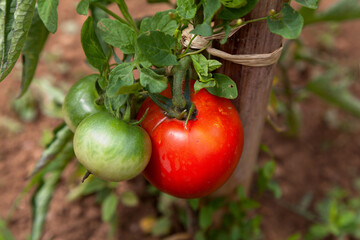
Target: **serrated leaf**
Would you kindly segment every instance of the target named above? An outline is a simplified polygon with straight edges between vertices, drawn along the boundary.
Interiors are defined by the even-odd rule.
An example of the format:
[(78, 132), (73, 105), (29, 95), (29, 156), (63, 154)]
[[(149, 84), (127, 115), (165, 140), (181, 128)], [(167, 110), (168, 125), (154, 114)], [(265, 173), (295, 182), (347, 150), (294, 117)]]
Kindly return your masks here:
[(110, 72), (109, 79), (109, 84), (107, 88), (107, 93), (106, 91), (107, 96), (112, 97), (118, 94), (118, 91), (121, 87), (126, 86), (132, 85), (134, 82), (134, 78), (133, 73), (134, 63), (132, 62), (126, 62), (128, 63), (123, 63), (117, 66)]
[(329, 103), (342, 109), (343, 109), (356, 117), (360, 118), (360, 100), (355, 97), (345, 88), (341, 86), (337, 86), (331, 82), (333, 78), (329, 75), (324, 75), (315, 79), (306, 85), (306, 89), (317, 95), (324, 100)]
[(205, 230), (211, 226), (212, 222), (212, 217), (214, 210), (212, 207), (208, 206), (205, 206), (200, 209), (199, 218), (199, 224), (201, 229), (204, 230)]
[(159, 67), (166, 66), (175, 65), (177, 64), (177, 60), (176, 56), (172, 54), (171, 50), (172, 50), (176, 43), (176, 39), (173, 37), (166, 34), (162, 32), (156, 31), (150, 31), (142, 34), (138, 37), (137, 42), (142, 53), (147, 59), (149, 61), (155, 66)]
[(360, 18), (360, 3), (356, 0), (342, 0), (338, 1), (326, 10), (321, 12), (318, 12), (314, 10), (303, 7), (299, 11), (304, 18), (304, 25), (312, 24), (320, 22), (339, 22), (356, 19)]
[(215, 81), (217, 82), (216, 86), (211, 88), (207, 88), (208, 92), (209, 92), (214, 95), (225, 98), (230, 99), (235, 99), (238, 95), (237, 87), (235, 83), (232, 79), (227, 76), (222, 74), (217, 73), (215, 74), (214, 75)]
[(43, 152), (40, 158), (36, 164), (29, 177), (33, 176), (43, 169), (46, 166), (57, 157), (60, 152), (64, 150), (68, 143), (72, 142), (73, 134), (73, 133), (68, 126), (64, 123), (63, 123), (57, 127), (54, 131), (54, 136), (52, 140), (47, 146), (45, 150)]
[(318, 1), (320, 0), (296, 0), (296, 2), (297, 2), (303, 6), (309, 8), (313, 9), (317, 9), (318, 7)]
[(109, 97), (106, 93), (105, 97), (104, 102), (105, 107), (109, 112), (115, 116), (119, 117), (121, 107), (125, 105), (127, 100), (129, 97), (129, 95), (128, 94), (116, 95), (112, 97)]
[(121, 201), (124, 206), (130, 207), (134, 207), (138, 205), (139, 203), (139, 199), (135, 193), (131, 191), (127, 191), (123, 193), (122, 193), (121, 197)]
[(38, 12), (41, 19), (48, 30), (49, 32), (54, 33), (56, 32), (57, 28), (58, 15), (57, 10), (57, 5), (58, 7), (59, 0), (38, 0)]
[(267, 21), (269, 29), (272, 33), (278, 34), (287, 39), (293, 39), (298, 38), (302, 30), (304, 21), (302, 15), (297, 12), (293, 9), (292, 9), (290, 5), (286, 3), (284, 3), (281, 12), (281, 16), (280, 18), (276, 18), (274, 19), (270, 16), (267, 17)]
[(53, 193), (57, 186), (62, 175), (63, 170), (67, 165), (75, 156), (73, 150), (72, 142), (66, 144), (64, 148), (61, 152), (61, 154), (58, 154), (52, 163), (47, 166), (41, 174), (37, 176), (31, 180), (36, 180), (36, 183), (40, 183), (34, 193), (32, 199), (32, 210), (33, 214), (32, 219), (32, 223), (31, 240), (37, 240), (41, 238), (43, 228), (46, 217), (49, 207), (50, 202), (52, 198)]
[(168, 81), (166, 77), (162, 75), (159, 75), (150, 69), (144, 68), (140, 70), (140, 83), (143, 87), (147, 88), (149, 92), (154, 93), (159, 93), (163, 91), (167, 88), (168, 84)]
[(90, 5), (90, 0), (81, 0), (78, 4), (76, 10), (78, 14), (86, 16)]
[(117, 20), (109, 19), (103, 19), (97, 24), (98, 28), (102, 31), (102, 37), (104, 41), (113, 46), (119, 48), (125, 54), (134, 54), (135, 52), (135, 47), (137, 35), (135, 31), (130, 27), (127, 25), (122, 23)]
[(178, 0), (177, 3), (177, 5), (176, 12), (184, 19), (190, 20), (194, 18), (197, 10), (196, 4), (195, 4), (194, 0)]
[(239, 8), (231, 8), (223, 7), (218, 16), (220, 19), (227, 20), (231, 20), (238, 19), (243, 17), (251, 11), (255, 7), (258, 2), (258, 0), (248, 0), (248, 4), (243, 7)]
[(35, 7), (35, 0), (25, 0), (21, 1), (11, 0), (1, 1), (0, 4), (0, 82), (10, 73), (16, 62), (19, 56), (24, 43), (29, 29), (30, 29), (32, 19)]
[(46, 42), (49, 32), (46, 28), (39, 16), (36, 10), (35, 11), (30, 29), (23, 48), (22, 51), (22, 57), (23, 65), (22, 76), (21, 89), (20, 93), (18, 97), (21, 97), (27, 90), (34, 76), (37, 66), (40, 54)]
[(92, 17), (88, 17), (86, 21), (85, 21), (81, 30), (81, 42), (83, 49), (88, 61), (92, 66), (96, 68), (101, 72), (104, 70), (108, 63), (108, 60), (96, 35), (93, 24), (93, 19)]
[(102, 220), (105, 222), (111, 222), (112, 220), (116, 215), (116, 210), (118, 203), (118, 197), (114, 194), (112, 193), (107, 196), (102, 204)]
[(197, 81), (196, 81), (194, 85), (194, 89), (195, 93), (196, 93), (202, 89), (205, 88), (215, 87), (216, 86), (216, 82), (213, 78), (213, 80), (205, 82)]
[(175, 30), (178, 28), (176, 20), (172, 19), (171, 18), (169, 14), (174, 12), (174, 10), (168, 10), (166, 11), (158, 12), (151, 18), (144, 18), (141, 23), (140, 28), (140, 33), (144, 33), (148, 31), (160, 31), (173, 37)]

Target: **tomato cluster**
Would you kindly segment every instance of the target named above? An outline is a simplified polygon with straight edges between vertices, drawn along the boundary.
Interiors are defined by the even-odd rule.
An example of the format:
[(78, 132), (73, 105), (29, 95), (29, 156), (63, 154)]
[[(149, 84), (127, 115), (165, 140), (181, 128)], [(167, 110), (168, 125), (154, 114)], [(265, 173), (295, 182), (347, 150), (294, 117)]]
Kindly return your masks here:
[[(173, 118), (169, 118), (150, 98), (146, 99), (140, 108), (137, 118), (142, 119), (141, 127), (116, 118), (106, 111), (105, 107), (95, 104), (99, 97), (95, 86), (97, 75), (92, 75), (78, 81), (70, 90), (63, 105), (64, 120), (74, 132), (74, 151), (79, 161), (93, 174), (103, 179), (111, 181), (120, 181), (132, 178), (142, 172), (149, 182), (162, 191), (180, 198), (198, 198), (209, 194), (223, 185), (233, 172), (241, 156), (243, 145), (243, 131), (241, 121), (233, 104), (227, 99), (215, 96), (204, 89), (195, 94), (192, 87), (190, 97), (196, 109), (195, 116), (187, 122)], [(171, 97), (171, 92), (169, 88), (162, 93), (165, 97)]]
[(79, 162), (83, 164), (91, 173), (105, 180), (112, 181), (119, 181), (131, 179), (143, 171), (149, 161), (151, 154), (151, 142), (147, 133), (141, 128), (114, 117), (106, 111), (104, 106), (96, 104), (96, 101), (99, 97), (95, 85), (98, 75), (91, 75), (78, 81), (70, 90), (65, 99), (63, 106), (63, 113), (64, 119), (68, 126), (75, 132), (74, 139), (74, 150)]

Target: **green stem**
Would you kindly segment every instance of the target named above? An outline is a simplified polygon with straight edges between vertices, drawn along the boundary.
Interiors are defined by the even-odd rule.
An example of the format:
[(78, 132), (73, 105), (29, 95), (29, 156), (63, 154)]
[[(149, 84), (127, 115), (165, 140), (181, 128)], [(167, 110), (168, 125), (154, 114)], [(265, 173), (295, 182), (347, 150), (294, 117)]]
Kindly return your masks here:
[(108, 9), (104, 6), (103, 5), (96, 2), (93, 2), (92, 5), (99, 8), (105, 12), (109, 15), (113, 17), (123, 23), (129, 25), (129, 23), (110, 10)]
[(191, 52), (189, 52), (185, 54), (179, 55), (178, 58), (183, 58), (187, 56), (196, 54), (201, 52), (208, 48), (210, 45), (210, 41), (205, 47), (199, 50)]
[(138, 32), (138, 29), (133, 19), (128, 10), (128, 8), (124, 0), (116, 0), (116, 2), (121, 12), (125, 19), (128, 23), (128, 24), (132, 26), (133, 29), (137, 32)]
[(186, 72), (189, 67), (191, 62), (191, 58), (189, 57), (184, 57), (179, 61), (179, 65), (178, 65), (174, 68), (174, 72), (173, 89), (173, 95), (172, 102), (175, 107), (180, 109), (184, 109), (186, 105), (186, 101), (184, 96), (183, 93), (183, 83)]

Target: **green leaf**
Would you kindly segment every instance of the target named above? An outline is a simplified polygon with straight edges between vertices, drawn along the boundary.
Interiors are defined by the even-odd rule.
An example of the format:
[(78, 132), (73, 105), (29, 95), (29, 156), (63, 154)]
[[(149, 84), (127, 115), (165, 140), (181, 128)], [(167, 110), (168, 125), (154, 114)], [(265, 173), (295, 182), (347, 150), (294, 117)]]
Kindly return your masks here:
[(93, 19), (92, 17), (88, 17), (86, 21), (85, 21), (81, 30), (81, 42), (83, 49), (88, 61), (92, 66), (96, 68), (101, 72), (103, 71), (108, 64), (108, 59), (104, 52), (96, 35), (93, 24)]
[(301, 235), (298, 233), (294, 233), (296, 234), (293, 234), (286, 239), (288, 240), (300, 240), (301, 239)]
[(177, 61), (176, 56), (172, 54), (171, 50), (175, 46), (176, 42), (175, 38), (166, 34), (162, 32), (156, 31), (150, 31), (142, 34), (138, 37), (137, 42), (142, 53), (152, 64), (158, 67), (176, 65)]
[(339, 22), (356, 19), (360, 18), (360, 3), (356, 0), (339, 0), (329, 8), (322, 12), (318, 12), (312, 9), (302, 7), (299, 11), (305, 19), (304, 25), (312, 24), (322, 22)]
[(54, 131), (54, 136), (52, 140), (46, 147), (37, 163), (36, 163), (34, 168), (31, 173), (30, 176), (34, 176), (36, 174), (46, 166), (52, 161), (65, 149), (68, 144), (72, 142), (73, 137), (73, 133), (65, 123), (63, 123), (57, 127)]
[(22, 76), (21, 89), (20, 93), (18, 97), (21, 97), (27, 90), (31, 83), (35, 73), (37, 66), (40, 54), (46, 42), (49, 33), (45, 26), (39, 17), (37, 11), (35, 11), (30, 29), (23, 48), (22, 51), (22, 57), (23, 65)]
[(137, 82), (137, 83), (127, 86), (124, 86), (120, 87), (118, 91), (117, 90), (117, 94), (129, 94), (136, 93), (142, 89), (143, 88), (140, 84), (140, 83)]
[(116, 211), (118, 203), (118, 197), (114, 194), (112, 193), (107, 196), (102, 204), (102, 220), (105, 222), (111, 222), (112, 220), (116, 215)]
[(134, 78), (133, 74), (134, 64), (133, 62), (126, 62), (128, 63), (123, 63), (117, 66), (110, 72), (109, 79), (109, 85), (108, 85), (106, 94), (110, 97), (112, 97), (116, 95), (118, 95), (118, 91), (121, 87), (126, 86), (132, 85), (134, 82)]
[(191, 208), (195, 211), (199, 208), (199, 205), (200, 199), (189, 199), (188, 202)]
[(204, 36), (210, 36), (214, 33), (213, 32), (212, 28), (209, 23), (204, 23), (197, 25), (190, 33), (199, 35)]
[(336, 85), (332, 83), (332, 77), (329, 75), (322, 75), (314, 80), (307, 84), (306, 89), (317, 95), (321, 98), (327, 102), (344, 110), (348, 112), (356, 117), (360, 118), (360, 100), (356, 98), (344, 87)]
[(213, 78), (213, 80), (205, 82), (197, 81), (196, 81), (194, 85), (194, 89), (195, 93), (196, 93), (202, 89), (205, 88), (211, 88), (216, 86), (216, 82)]
[(38, 0), (38, 12), (41, 19), (48, 30), (49, 32), (54, 33), (55, 33), (57, 29), (57, 25), (58, 17), (57, 8), (59, 1), (60, 0)]
[(282, 4), (284, 5), (281, 11), (281, 17), (279, 18), (274, 18), (270, 16), (267, 17), (267, 21), (270, 32), (280, 35), (285, 38), (289, 39), (293, 39), (298, 38), (302, 30), (304, 21), (302, 15), (297, 12), (293, 9), (292, 9), (290, 5), (286, 3)]
[[(108, 18), (108, 15), (101, 9), (97, 7), (93, 6), (90, 5), (90, 13), (93, 18), (93, 24), (95, 31), (96, 35), (103, 50), (106, 56), (110, 56), (113, 51), (113, 49), (104, 41), (102, 32), (97, 26), (98, 23), (103, 19)], [(91, 0), (91, 2), (94, 1), (96, 0)]]
[(178, 0), (177, 3), (177, 5), (176, 12), (184, 19), (190, 20), (194, 18), (197, 10), (196, 4), (195, 4), (194, 0)]
[(90, 175), (84, 182), (79, 184), (79, 185), (72, 189), (70, 191), (66, 197), (67, 201), (73, 201), (80, 198), (80, 197), (99, 192), (105, 189), (108, 189), (107, 182), (96, 177), (93, 177), (93, 175)]
[(76, 10), (78, 14), (86, 16), (87, 15), (90, 4), (90, 0), (81, 0), (78, 4)]
[(117, 20), (107, 19), (103, 19), (98, 23), (98, 27), (102, 32), (102, 37), (104, 41), (113, 46), (119, 48), (125, 54), (134, 54), (135, 52), (135, 47), (137, 35), (135, 31), (130, 27), (127, 25), (122, 23)]
[(208, 66), (209, 72), (211, 72), (221, 67), (222, 65), (222, 63), (218, 62), (220, 61), (210, 59), (209, 61), (208, 59)]
[(7, 227), (5, 222), (0, 218), (0, 240), (13, 240), (15, 239), (12, 234), (10, 230)]
[(303, 6), (307, 8), (313, 9), (317, 9), (318, 7), (318, 1), (320, 0), (296, 0), (296, 2), (297, 2)]
[(248, 0), (246, 5), (240, 8), (231, 8), (223, 7), (218, 16), (220, 19), (227, 20), (231, 20), (238, 19), (244, 16), (250, 12), (256, 5), (258, 2), (258, 0)]
[(221, 5), (220, 1), (218, 0), (204, 0), (202, 1), (204, 16), (204, 23), (212, 24), (211, 23), (213, 18), (216, 12), (220, 9)]
[(165, 235), (169, 233), (171, 228), (171, 222), (167, 217), (163, 217), (159, 219), (158, 219), (155, 224), (152, 230), (152, 234), (155, 236), (160, 236)]
[(176, 20), (172, 19), (171, 20), (170, 14), (175, 12), (173, 11), (175, 10), (166, 10), (168, 11), (164, 11), (156, 13), (153, 18), (144, 18), (141, 23), (140, 28), (140, 33), (144, 33), (148, 31), (160, 31), (171, 36), (173, 36), (175, 31), (176, 30), (178, 26)]
[(208, 206), (205, 206), (200, 209), (199, 218), (199, 224), (202, 230), (206, 230), (212, 223), (212, 216), (214, 211), (212, 207)]
[(26, 37), (31, 25), (31, 22), (33, 15), (35, 7), (35, 0), (25, 0), (21, 1), (11, 0), (1, 1), (0, 4), (0, 82), (10, 73), (16, 62), (20, 54), (22, 48), (25, 42)]
[(208, 66), (209, 66), (208, 61), (205, 56), (204, 56), (201, 54), (196, 54), (194, 55), (190, 55), (194, 66), (195, 70), (198, 74), (200, 77), (200, 75), (207, 76), (209, 71)]
[(211, 88), (207, 88), (208, 91), (212, 94), (217, 96), (222, 97), (229, 99), (234, 99), (236, 98), (238, 94), (237, 87), (235, 83), (232, 79), (227, 76), (222, 74), (217, 73), (215, 74), (214, 75), (215, 81), (217, 82), (216, 86)]
[(131, 191), (127, 191), (123, 193), (122, 193), (121, 197), (121, 201), (124, 206), (130, 207), (134, 207), (138, 205), (139, 203), (139, 199), (135, 193)]
[(142, 68), (140, 72), (140, 83), (141, 85), (149, 90), (149, 92), (154, 93), (159, 93), (163, 91), (167, 88), (168, 84), (168, 81), (166, 77), (161, 75), (159, 75), (150, 69), (146, 68)]
[(62, 175), (63, 170), (67, 165), (74, 157), (72, 142), (69, 142), (64, 148), (57, 156), (52, 163), (47, 166), (42, 173), (32, 179), (39, 184), (33, 195), (32, 200), (32, 208), (33, 214), (32, 219), (32, 223), (31, 240), (37, 240), (41, 238), (42, 232), (46, 217), (53, 194), (57, 186)]

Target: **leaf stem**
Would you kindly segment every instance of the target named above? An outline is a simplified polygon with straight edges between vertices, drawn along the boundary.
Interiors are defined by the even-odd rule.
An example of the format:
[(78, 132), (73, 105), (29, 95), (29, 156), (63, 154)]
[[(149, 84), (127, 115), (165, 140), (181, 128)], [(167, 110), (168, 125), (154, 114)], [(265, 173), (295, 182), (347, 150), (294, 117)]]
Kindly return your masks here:
[(209, 42), (205, 47), (199, 50), (191, 52), (189, 52), (185, 54), (180, 55), (178, 56), (179, 60), (181, 58), (183, 58), (187, 56), (196, 54), (201, 52), (208, 48), (210, 46), (211, 42)]
[(128, 8), (124, 0), (116, 0), (116, 2), (123, 16), (130, 26), (137, 32), (139, 31), (133, 19), (128, 10)]
[(117, 20), (132, 27), (129, 23), (110, 10), (101, 4), (96, 2), (93, 2), (92, 5), (98, 8), (99, 8), (105, 12), (109, 15), (113, 17)]

